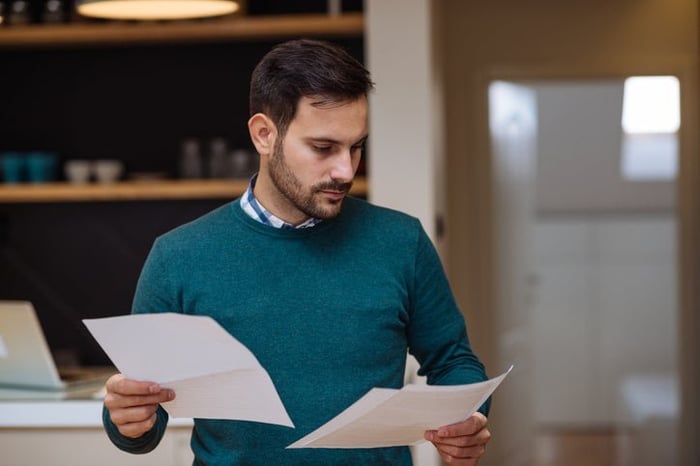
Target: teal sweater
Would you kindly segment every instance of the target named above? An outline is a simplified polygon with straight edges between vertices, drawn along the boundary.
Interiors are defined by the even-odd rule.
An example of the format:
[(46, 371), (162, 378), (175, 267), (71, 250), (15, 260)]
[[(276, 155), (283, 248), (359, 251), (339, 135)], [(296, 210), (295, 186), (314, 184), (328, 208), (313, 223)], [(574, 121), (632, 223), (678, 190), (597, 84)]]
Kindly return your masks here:
[[(412, 462), (407, 448), (360, 449), (312, 449), (284, 450), (286, 446), (327, 422), (374, 387), (402, 387), (407, 349), (416, 357), (429, 384), (461, 384), (485, 380), (484, 368), (470, 349), (463, 319), (456, 305), (434, 247), (416, 219), (393, 210), (377, 207), (358, 199), (347, 198), (340, 216), (308, 229), (276, 229), (257, 222), (245, 214), (236, 200), (157, 239), (142, 271), (133, 305), (134, 313), (176, 312), (211, 316), (252, 351), (270, 375), (296, 428), (242, 421), (195, 419), (191, 442), (197, 465), (408, 465)], [(108, 435), (119, 448), (134, 453), (145, 453), (156, 447), (167, 425), (167, 414), (161, 407), (157, 426), (138, 440), (120, 436), (105, 410), (104, 421)]]

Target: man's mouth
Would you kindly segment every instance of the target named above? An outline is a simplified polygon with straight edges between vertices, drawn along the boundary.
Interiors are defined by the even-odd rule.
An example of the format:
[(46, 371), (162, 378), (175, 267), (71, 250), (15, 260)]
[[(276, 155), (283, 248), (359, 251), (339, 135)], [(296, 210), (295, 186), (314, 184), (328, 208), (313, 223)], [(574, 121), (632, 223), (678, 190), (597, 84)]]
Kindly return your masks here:
[(347, 193), (347, 191), (343, 190), (320, 190), (321, 193), (332, 200), (337, 201), (343, 199)]
[(334, 200), (339, 200), (346, 196), (350, 189), (352, 185), (351, 181), (350, 183), (328, 183), (317, 186), (317, 191), (320, 192)]

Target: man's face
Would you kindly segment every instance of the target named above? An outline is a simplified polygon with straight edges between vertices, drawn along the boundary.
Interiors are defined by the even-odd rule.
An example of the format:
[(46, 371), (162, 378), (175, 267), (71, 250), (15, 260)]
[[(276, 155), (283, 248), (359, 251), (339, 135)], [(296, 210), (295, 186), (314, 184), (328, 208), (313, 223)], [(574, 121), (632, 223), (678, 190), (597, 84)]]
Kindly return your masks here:
[(310, 217), (326, 219), (333, 218), (340, 212), (344, 198), (350, 188), (361, 158), (364, 143), (367, 136), (367, 101), (364, 97), (354, 101), (318, 104), (319, 100), (305, 97), (300, 100), (295, 117), (290, 123), (283, 140), (277, 139), (267, 167), (270, 180), (275, 189), (276, 207), (284, 212), (272, 212), (289, 222), (298, 223)]

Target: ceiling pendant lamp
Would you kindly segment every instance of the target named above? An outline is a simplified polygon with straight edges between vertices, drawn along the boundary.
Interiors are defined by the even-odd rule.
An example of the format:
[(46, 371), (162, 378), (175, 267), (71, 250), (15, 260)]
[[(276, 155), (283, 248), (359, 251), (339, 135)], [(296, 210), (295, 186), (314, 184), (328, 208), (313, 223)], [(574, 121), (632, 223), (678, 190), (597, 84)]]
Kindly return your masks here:
[(82, 0), (77, 7), (78, 13), (84, 16), (103, 19), (126, 20), (171, 20), (188, 19), (220, 16), (234, 13), (240, 9), (240, 2), (229, 0)]

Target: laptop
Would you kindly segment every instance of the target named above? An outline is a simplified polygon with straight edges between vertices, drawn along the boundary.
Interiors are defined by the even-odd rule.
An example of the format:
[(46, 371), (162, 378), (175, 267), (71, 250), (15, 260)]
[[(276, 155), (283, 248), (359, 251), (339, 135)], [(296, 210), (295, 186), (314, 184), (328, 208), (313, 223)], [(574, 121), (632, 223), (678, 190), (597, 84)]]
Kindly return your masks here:
[(0, 395), (20, 395), (23, 390), (28, 397), (46, 395), (50, 398), (79, 397), (92, 395), (100, 391), (108, 377), (117, 371), (112, 368), (58, 368), (52, 356), (33, 305), (28, 301), (0, 301)]

